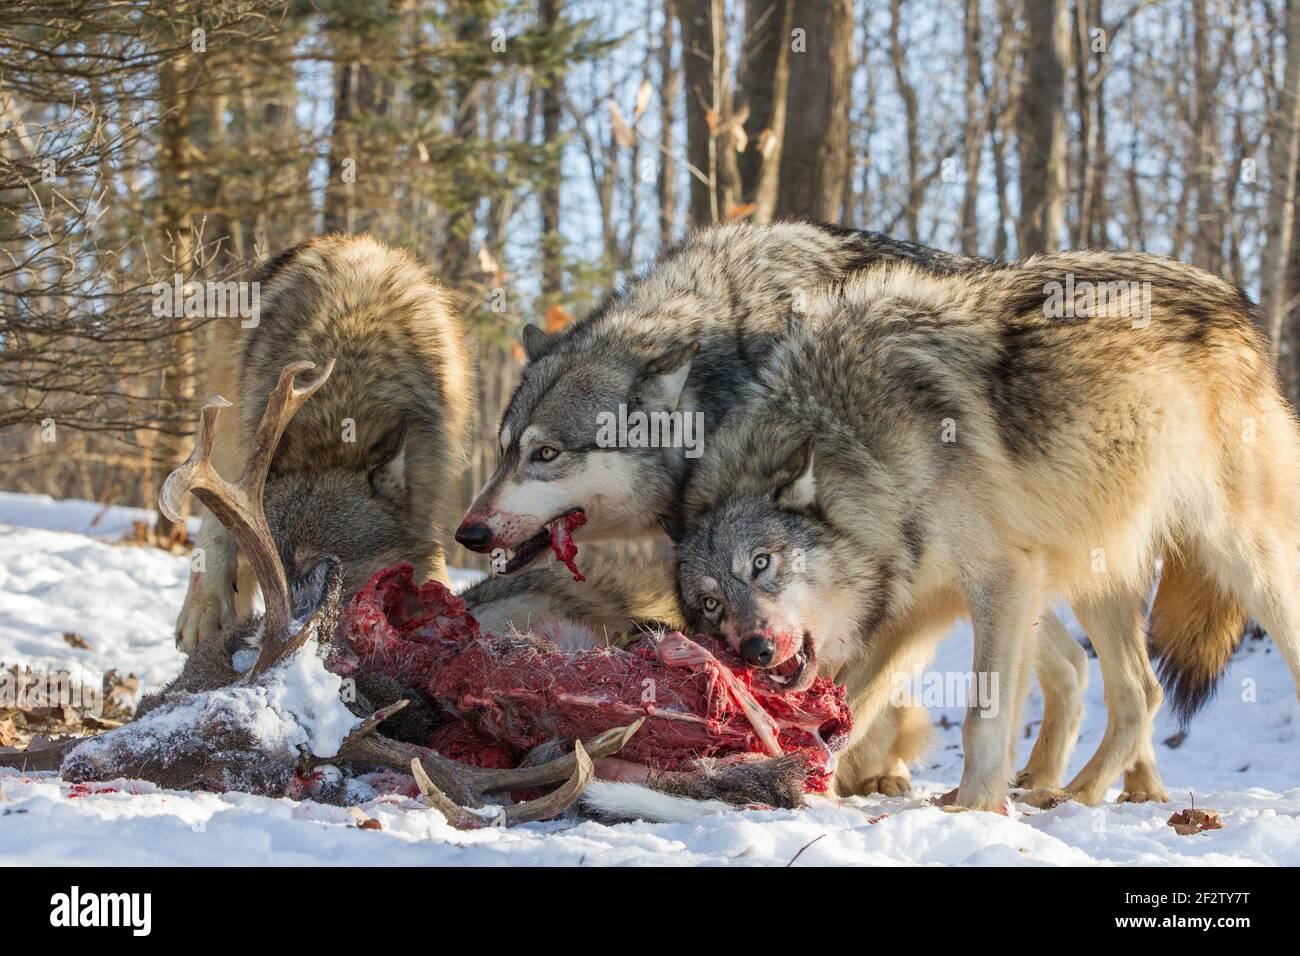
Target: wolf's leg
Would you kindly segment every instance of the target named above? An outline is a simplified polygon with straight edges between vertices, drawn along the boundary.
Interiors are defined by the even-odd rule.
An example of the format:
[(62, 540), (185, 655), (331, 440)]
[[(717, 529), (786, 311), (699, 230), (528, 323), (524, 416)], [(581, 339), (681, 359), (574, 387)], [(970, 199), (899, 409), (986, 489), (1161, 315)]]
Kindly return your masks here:
[[(1148, 658), (1143, 626), (1145, 595), (1138, 590), (1073, 602), (1075, 610), (1096, 650), (1103, 676), (1108, 723), (1098, 749), (1075, 778), (1068, 784), (1064, 793), (1049, 801), (1057, 803), (1062, 796), (1093, 806), (1101, 802), (1108, 786), (1125, 770), (1134, 770), (1133, 783), (1154, 799), (1168, 799), (1154, 764), (1151, 746), (1152, 721), (1163, 695)], [(1027, 802), (1043, 805), (1043, 794), (1030, 797)], [(1143, 757), (1140, 770), (1136, 764)]]
[(449, 588), (451, 583), (445, 560), (445, 555), (441, 546), (437, 546), (435, 551), (430, 559), (429, 570), (429, 579), (435, 580)]
[(1167, 802), (1169, 798), (1157, 769), (1155, 752), (1152, 740), (1149, 734), (1140, 742), (1137, 758), (1132, 769), (1125, 771), (1123, 779), (1123, 789), (1117, 802), (1141, 803), (1150, 801)]
[[(199, 506), (200, 526), (195, 539), (195, 553), (187, 594), (175, 627), (176, 647), (188, 653), (201, 642), (237, 619), (235, 588), (238, 570), (238, 548), (233, 538), (208, 509)], [(217, 427), (210, 461), (218, 473), (227, 477), (237, 476), (247, 460), (247, 450), (241, 445), (241, 429), (237, 427), (239, 409), (237, 397), (234, 406), (225, 410), (221, 427)], [(235, 354), (235, 349), (217, 349), (217, 357), (208, 356), (208, 360), (217, 361), (225, 369), (211, 380), (221, 386), (213, 390), (234, 397), (238, 393), (234, 379), (221, 356)], [(229, 332), (230, 323), (217, 323), (218, 336)], [(243, 601), (251, 600), (251, 584)]]
[(879, 794), (887, 796), (902, 796), (911, 789), (909, 765), (924, 753), (931, 732), (931, 723), (925, 707), (891, 704), (886, 706), (857, 743), (840, 755), (835, 780), (836, 792), (841, 796)]
[(910, 621), (899, 627), (889, 627), (875, 635), (860, 655), (845, 665), (836, 675), (836, 680), (845, 686), (854, 721), (852, 735), (844, 750), (836, 777), (836, 789), (844, 795), (861, 792), (858, 787), (871, 777), (904, 775), (911, 751), (923, 746), (923, 736), (916, 733), (916, 717), (909, 711), (918, 710), (928, 728), (928, 716), (919, 708), (911, 708), (895, 696), (901, 682), (910, 688), (910, 679), (932, 656), (934, 647), (951, 625), (954, 613), (944, 610), (925, 623)]
[(1004, 813), (1011, 771), (1010, 748), (1014, 733), (1024, 656), (1034, 648), (1031, 630), (1042, 613), (1045, 573), (1038, 558), (1019, 551), (1010, 553), (994, 572), (973, 586), (969, 600), (974, 628), (974, 673), (976, 684), (992, 690), (991, 700), (977, 701), (968, 709), (963, 728), (964, 769), (956, 800), (959, 806)]
[(251, 565), (242, 554), (238, 554), (235, 578), (236, 585), (234, 599), (235, 613), (235, 620), (242, 620), (248, 617), (253, 612), (254, 596), (258, 588), (257, 580)]
[(193, 567), (185, 600), (175, 626), (176, 647), (187, 653), (191, 652), (199, 643), (236, 619), (235, 586), (238, 554), (236, 542), (207, 509), (203, 509), (192, 562)]
[(1087, 655), (1050, 608), (1040, 619), (1037, 632), (1035, 666), (1044, 701), (1043, 717), (1038, 736), (1028, 761), (1015, 780), (1017, 788), (1034, 789), (1059, 786), (1077, 738), (1083, 711), (1083, 698), (1088, 676)]
[(1229, 548), (1211, 553), (1209, 548), (1203, 550), (1202, 556), (1231, 593), (1235, 595), (1245, 609), (1269, 635), (1287, 663), (1300, 695), (1300, 574), (1297, 570), (1295, 543), (1284, 541), (1273, 530), (1257, 531), (1251, 538), (1238, 538)]

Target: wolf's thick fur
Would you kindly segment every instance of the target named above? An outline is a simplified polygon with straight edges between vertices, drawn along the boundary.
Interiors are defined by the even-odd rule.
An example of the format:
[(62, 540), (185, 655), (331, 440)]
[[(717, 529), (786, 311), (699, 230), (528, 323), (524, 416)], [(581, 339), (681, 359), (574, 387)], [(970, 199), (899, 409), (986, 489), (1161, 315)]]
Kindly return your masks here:
[[(714, 432), (686, 497), (687, 538), (679, 547), (679, 580), (687, 617), (702, 628), (720, 625), (702, 609), (712, 596), (741, 631), (761, 625), (808, 629), (822, 664), (843, 662), (858, 716), (878, 711), (890, 673), (914, 665), (918, 635), (958, 613), (971, 613), (975, 636), (974, 672), (999, 675), (997, 717), (970, 711), (963, 734), (966, 764), (957, 799), (964, 806), (999, 810), (1005, 799), (1016, 701), (1032, 627), (1050, 598), (1069, 599), (1099, 654), (1109, 720), (1098, 751), (1067, 788), (1067, 795), (1094, 805), (1122, 770), (1127, 796), (1164, 796), (1151, 749), (1151, 720), (1163, 696), (1147, 656), (1142, 610), (1159, 556), (1168, 568), (1152, 621), (1152, 640), (1178, 696), (1189, 705), (1206, 696), (1237, 640), (1243, 611), (1255, 617), (1273, 637), (1300, 683), (1300, 619), (1296, 574), (1297, 430), (1244, 294), (1209, 274), (1156, 256), (1069, 252), (945, 277), (904, 266), (873, 269), (814, 302), (807, 318), (775, 354), (739, 412)], [(752, 553), (770, 548), (777, 557), (759, 579), (740, 581)], [(806, 549), (800, 571), (781, 556), (791, 542)], [(1113, 290), (1109, 309), (1099, 309), (1091, 296), (1100, 284)], [(1074, 290), (1061, 318), (1059, 309), (1061, 288)]]
[[(465, 524), (480, 522), (492, 531), (493, 545), (513, 549), (537, 532), (541, 525), (576, 504), (584, 506), (588, 520), (581, 533), (587, 541), (647, 534), (672, 521), (681, 488), (692, 462), (681, 448), (597, 448), (597, 414), (618, 412), (619, 406), (650, 411), (702, 412), (706, 431), (723, 419), (740, 387), (751, 381), (810, 296), (874, 262), (903, 260), (944, 275), (983, 263), (880, 235), (798, 221), (761, 226), (737, 223), (702, 229), (659, 257), (654, 266), (561, 333), (547, 337), (531, 325), (524, 341), (530, 362), (500, 424), (501, 460), (466, 517)], [(562, 452), (553, 462), (530, 462), (530, 453), (547, 444)]]
[[(563, 333), (548, 337), (533, 329), (524, 339), (530, 361), (500, 425), (501, 460), (460, 527), (486, 529), (491, 548), (533, 549), (512, 561), (522, 567), (545, 548), (544, 524), (573, 508), (583, 508), (589, 520), (579, 533), (583, 541), (636, 537), (676, 528), (680, 496), (695, 461), (680, 447), (595, 447), (597, 415), (626, 408), (703, 416), (706, 443), (735, 403), (737, 394), (756, 377), (775, 346), (798, 325), (808, 301), (863, 269), (883, 263), (905, 263), (939, 277), (986, 267), (988, 261), (954, 256), (878, 234), (802, 222), (785, 222), (762, 226), (738, 223), (701, 229), (661, 256), (654, 266)], [(1058, 625), (1050, 632), (1062, 642), (1039, 675), (1060, 732), (1040, 739), (1039, 759), (1026, 768), (1026, 781), (1034, 786), (1058, 783), (1082, 712), (1083, 654)], [(895, 775), (910, 755), (886, 755), (878, 761), (857, 761), (862, 780)], [(544, 446), (560, 451), (551, 461), (533, 460)], [(896, 739), (892, 722), (880, 731), (890, 743)]]
[(544, 625), (574, 623), (611, 642), (636, 636), (644, 629), (662, 626), (677, 630), (684, 626), (673, 582), (672, 566), (663, 562), (611, 558), (589, 568), (584, 582), (576, 582), (563, 566), (550, 565), (534, 568), (514, 575), (489, 577), (473, 585), (460, 595), (484, 632), (498, 634), (528, 631)]
[[(268, 394), (284, 366), (296, 360), (337, 361), (332, 376), (290, 422), (277, 449), (264, 496), (267, 517), (290, 579), (310, 567), (325, 553), (335, 554), (344, 562), (344, 597), (358, 590), (374, 571), (398, 561), (414, 561), (420, 575), (447, 581), (442, 540), (455, 505), (451, 492), (461, 465), (473, 380), (462, 327), (442, 291), (410, 256), (367, 237), (326, 236), (289, 249), (259, 270), (261, 312), (257, 326), (244, 329), (238, 319), (220, 319), (202, 364), (206, 372), (201, 401), (219, 393), (234, 403), (217, 435), (213, 461), (220, 473), (234, 478), (246, 458)], [(210, 514), (204, 512), (196, 546), (203, 548), (205, 570), (195, 573), (177, 625), (177, 644), (186, 650), (247, 611), (254, 583), (249, 573), (236, 574), (235, 543)]]

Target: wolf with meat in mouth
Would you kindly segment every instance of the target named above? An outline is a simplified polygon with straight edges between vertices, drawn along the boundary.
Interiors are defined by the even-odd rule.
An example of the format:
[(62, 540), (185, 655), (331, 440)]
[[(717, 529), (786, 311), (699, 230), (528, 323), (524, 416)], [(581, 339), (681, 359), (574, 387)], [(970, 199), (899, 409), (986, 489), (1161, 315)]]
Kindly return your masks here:
[[(962, 258), (878, 234), (794, 221), (769, 225), (729, 224), (699, 230), (593, 312), (559, 334), (548, 336), (529, 325), (523, 339), (529, 363), (499, 426), (499, 464), (458, 528), (455, 539), (470, 550), (493, 555), (497, 572), (521, 571), (546, 550), (558, 525), (581, 512), (586, 522), (578, 534), (587, 541), (664, 536), (679, 531), (679, 499), (702, 450), (688, 442), (613, 442), (603, 439), (602, 423), (630, 420), (632, 415), (677, 415), (682, 422), (701, 420), (705, 429), (716, 428), (773, 351), (798, 323), (803, 303), (824, 287), (840, 284), (859, 270), (880, 262), (905, 262), (932, 275), (951, 275), (982, 266), (984, 260)], [(1086, 668), (1082, 652), (1050, 612), (1044, 614), (1046, 637), (1039, 675), (1053, 715), (1024, 777), (1031, 786), (1048, 786), (1060, 778), (1077, 730)], [(906, 763), (919, 752), (920, 724), (902, 717), (896, 722), (908, 730), (893, 748), (867, 747), (845, 759), (837, 785), (842, 790), (900, 790), (907, 785)]]
[[(958, 614), (973, 619), (975, 673), (998, 675), (998, 708), (969, 708), (963, 732), (965, 767), (955, 800), (968, 809), (1004, 809), (1027, 659), (1045, 606), (1056, 597), (1069, 600), (1096, 649), (1105, 683), (1108, 725), (1096, 753), (1064, 790), (1040, 789), (1027, 798), (1040, 807), (1068, 798), (1094, 806), (1122, 772), (1124, 800), (1167, 800), (1152, 751), (1152, 721), (1163, 695), (1148, 658), (1144, 613), (1158, 558), (1163, 558), (1149, 636), (1176, 707), (1187, 717), (1211, 695), (1250, 614), (1265, 626), (1300, 684), (1300, 591), (1295, 556), (1300, 508), (1300, 437), (1244, 293), (1216, 277), (1161, 257), (1135, 254), (1065, 253), (943, 277), (904, 265), (871, 269), (819, 297), (711, 438), (684, 496), (678, 574), (684, 612), (694, 629), (722, 634), (781, 687), (805, 687), (818, 667), (839, 671), (857, 722), (885, 707), (896, 674), (913, 670)], [(1089, 284), (1136, 279), (1149, 300), (1063, 320), (1044, 309), (1046, 294), (1067, 275)]]

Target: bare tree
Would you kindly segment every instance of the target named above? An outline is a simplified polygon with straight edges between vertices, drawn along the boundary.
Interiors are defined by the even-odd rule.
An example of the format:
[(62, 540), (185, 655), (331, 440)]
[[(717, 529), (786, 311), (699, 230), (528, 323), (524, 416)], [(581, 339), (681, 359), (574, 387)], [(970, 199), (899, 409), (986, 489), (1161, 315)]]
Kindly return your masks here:
[(675, 144), (674, 127), (680, 92), (680, 70), (674, 63), (673, 51), (676, 40), (674, 0), (664, 0), (660, 36), (659, 59), (660, 157), (656, 183), (659, 211), (659, 249), (667, 248), (676, 240), (677, 232), (678, 195), (677, 191), (678, 171), (674, 156)]
[(1193, 184), (1195, 192), (1193, 243), (1193, 259), (1196, 264), (1216, 274), (1223, 272), (1224, 223), (1215, 184), (1215, 174), (1220, 158), (1216, 110), (1217, 101), (1216, 88), (1220, 79), (1218, 67), (1210, 61), (1210, 28), (1205, 0), (1192, 0), (1193, 66), (1195, 80), (1193, 125), (1194, 153), (1191, 162)]
[(965, 90), (964, 167), (964, 184), (960, 212), (960, 241), (963, 254), (976, 255), (979, 250), (979, 231), (976, 208), (979, 191), (979, 177), (984, 138), (987, 126), (983, 73), (981, 12), (979, 0), (966, 0), (964, 10), (964, 39), (966, 66)]
[[(540, 192), (540, 202), (542, 221), (542, 289), (545, 296), (556, 296), (562, 289), (563, 267), (560, 228), (560, 172), (555, 167)], [(557, 70), (549, 70), (545, 76), (543, 84), (541, 110), (543, 142), (553, 144), (558, 140), (562, 115), (563, 89), (563, 74)], [(559, 21), (561, 0), (538, 0), (539, 25), (542, 30), (554, 31)]]
[(1065, 0), (1032, 0), (1025, 7), (1024, 63), (1025, 76), (1018, 109), (1020, 213), (1016, 226), (1020, 256), (1058, 249), (1063, 225), (1066, 187), (1065, 84), (1069, 31), (1068, 12)]
[(780, 217), (804, 217), (835, 222), (841, 220), (849, 166), (849, 110), (853, 65), (853, 0), (805, 0), (796, 5), (793, 30), (800, 31), (805, 44), (791, 50), (788, 98), (793, 107), (787, 112), (776, 215)]
[(1290, 4), (1285, 13), (1286, 55), (1284, 81), (1278, 91), (1270, 129), (1268, 205), (1267, 209), (1268, 237), (1262, 252), (1260, 308), (1264, 324), (1276, 355), (1280, 347), (1285, 319), (1290, 309), (1291, 288), (1288, 279), (1288, 253), (1294, 242), (1295, 214), (1297, 195), (1297, 165), (1300, 161), (1300, 4)]

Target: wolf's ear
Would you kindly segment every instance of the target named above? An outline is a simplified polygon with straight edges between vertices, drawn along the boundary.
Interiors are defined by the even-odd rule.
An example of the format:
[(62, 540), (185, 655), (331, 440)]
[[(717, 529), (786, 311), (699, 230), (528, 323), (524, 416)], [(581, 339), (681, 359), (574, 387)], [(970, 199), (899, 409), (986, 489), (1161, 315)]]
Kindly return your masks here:
[(404, 419), (378, 439), (367, 452), (366, 467), (371, 488), (377, 495), (400, 499), (406, 496), (405, 454), (406, 423)]
[(529, 362), (536, 361), (545, 351), (548, 338), (547, 334), (535, 324), (529, 323), (523, 329), (521, 339), (525, 354)]
[(674, 412), (679, 402), (695, 356), (699, 349), (698, 343), (691, 342), (661, 355), (646, 364), (634, 388), (632, 405), (649, 412), (657, 411)]
[(773, 498), (780, 504), (794, 508), (809, 508), (816, 503), (816, 484), (814, 474), (814, 451), (815, 439), (811, 436), (793, 447), (791, 451), (768, 472), (774, 488)]

